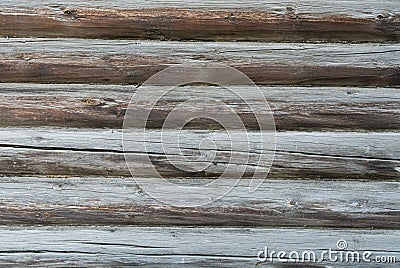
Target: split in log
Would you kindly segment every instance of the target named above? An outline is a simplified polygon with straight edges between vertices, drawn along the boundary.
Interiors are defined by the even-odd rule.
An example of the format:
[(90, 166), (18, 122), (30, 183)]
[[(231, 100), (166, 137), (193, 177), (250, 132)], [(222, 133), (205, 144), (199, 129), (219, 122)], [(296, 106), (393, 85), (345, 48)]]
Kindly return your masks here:
[[(44, 128), (27, 130), (11, 129), (2, 129), (0, 133), (4, 142), (0, 148), (0, 159), (1, 173), (5, 175), (68, 175), (131, 176), (126, 164), (125, 157), (136, 168), (138, 177), (149, 177), (148, 169), (153, 166), (165, 177), (173, 178), (182, 177), (218, 177), (228, 168), (246, 166), (245, 178), (252, 177), (256, 169), (267, 171), (269, 167), (268, 162), (259, 163), (261, 155), (271, 157), (275, 152), (275, 159), (269, 177), (274, 178), (367, 179), (394, 180), (400, 178), (399, 133), (345, 133), (341, 132), (325, 133), (290, 132), (277, 134), (276, 150), (268, 150), (274, 144), (264, 145), (257, 142), (258, 132), (249, 133), (249, 142), (231, 145), (231, 140), (240, 140), (235, 135), (243, 136), (241, 131), (231, 132), (227, 135), (225, 131), (199, 131), (187, 130), (180, 133), (176, 131), (163, 131), (163, 140), (172, 141), (161, 143), (161, 131), (155, 130), (148, 134), (145, 146), (142, 139), (125, 140), (126, 156), (121, 148), (121, 132), (114, 130), (61, 130)], [(212, 159), (202, 159), (181, 163), (179, 150), (186, 156), (195, 156), (204, 153), (212, 155)], [(180, 164), (199, 165), (210, 163), (205, 169), (195, 172), (177, 168)], [(216, 142), (217, 149), (206, 147), (199, 151), (199, 141), (209, 139)], [(142, 133), (139, 129), (136, 137), (141, 138)], [(132, 133), (127, 137), (134, 137)], [(151, 162), (146, 162), (149, 157)]]
[[(13, 265), (24, 266), (31, 266), (33, 262), (38, 266), (54, 267), (67, 266), (77, 266), (94, 267), (105, 266), (130, 267), (134, 266), (149, 267), (215, 267), (217, 262), (219, 267), (256, 267), (258, 262), (257, 255), (267, 247), (271, 251), (285, 251), (286, 255), (293, 251), (298, 252), (300, 256), (305, 252), (315, 252), (315, 260), (320, 260), (321, 252), (330, 248), (334, 251), (338, 249), (337, 244), (338, 240), (344, 240), (348, 247), (346, 253), (359, 252), (361, 261), (363, 252), (371, 251), (370, 260), (375, 262), (377, 256), (385, 256), (388, 262), (383, 264), (384, 267), (398, 267), (398, 263), (391, 263), (387, 257), (393, 257), (398, 260), (400, 256), (398, 249), (398, 243), (399, 231), (381, 230), (359, 230), (349, 229), (335, 230), (290, 228), (286, 229), (266, 228), (183, 228), (172, 227), (168, 228), (152, 227), (10, 227), (6, 226), (0, 228), (0, 238), (2, 242), (0, 264), (6, 267)], [(276, 257), (271, 261), (259, 266), (276, 268), (287, 267), (309, 267), (328, 268), (349, 267), (364, 268), (371, 267), (371, 262), (359, 261), (340, 262), (330, 261), (326, 253), (324, 262), (314, 263), (312, 255), (303, 263), (281, 263), (288, 261), (287, 257), (280, 261)], [(333, 254), (336, 258), (340, 254)]]

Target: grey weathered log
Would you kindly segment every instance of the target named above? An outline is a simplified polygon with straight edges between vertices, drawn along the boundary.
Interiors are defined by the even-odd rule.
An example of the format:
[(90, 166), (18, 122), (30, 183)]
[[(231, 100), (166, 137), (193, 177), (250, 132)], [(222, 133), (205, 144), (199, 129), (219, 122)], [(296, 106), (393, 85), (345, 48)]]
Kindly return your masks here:
[[(181, 225), (192, 226), (196, 225), (209, 226), (275, 226), (377, 228), (400, 229), (400, 212), (398, 207), (400, 203), (399, 182), (331, 181), (310, 180), (306, 182), (299, 180), (266, 180), (262, 186), (252, 193), (248, 192), (248, 180), (242, 180), (234, 189), (221, 199), (199, 207), (171, 207), (151, 198), (133, 179), (86, 177), (74, 178), (4, 177), (0, 180), (0, 224), (90, 225)], [(192, 201), (201, 199), (203, 194), (200, 189), (197, 195), (180, 194), (183, 199)], [(186, 178), (186, 185), (202, 185), (209, 181), (204, 178), (190, 180)], [(183, 181), (174, 180), (177, 185), (182, 185)], [(230, 185), (229, 180), (225, 180), (226, 185)], [(164, 190), (171, 192), (172, 187)]]
[[(282, 130), (398, 130), (400, 126), (400, 88), (367, 88), (333, 87), (260, 87), (273, 113), (276, 129)], [(0, 84), (0, 126), (4, 127), (15, 126), (48, 126), (98, 128), (104, 127), (111, 128), (121, 128), (127, 106), (131, 98), (134, 106), (135, 99), (134, 94), (139, 90), (134, 86), (102, 85), (67, 85), (59, 84), (55, 85), (19, 84)], [(248, 106), (236, 95), (220, 88), (204, 86), (188, 86), (177, 88), (165, 95), (153, 109), (148, 122), (148, 127), (155, 128), (162, 127), (165, 117), (181, 102), (201, 97), (211, 98), (224, 102), (241, 117), (245, 126), (249, 129), (256, 129), (260, 127), (252, 114), (264, 110), (266, 106), (265, 102), (252, 96), (253, 89), (245, 87), (233, 87), (233, 89), (247, 98)], [(204, 121), (193, 121), (188, 127), (198, 129), (205, 129), (218, 127), (214, 122)], [(157, 93), (149, 91), (149, 96)], [(203, 105), (208, 108), (207, 103)]]
[[(289, 131), (289, 132), (276, 132), (276, 151), (304, 154), (362, 158), (400, 160), (400, 132), (315, 132)], [(78, 129), (70, 128), (64, 129), (43, 127), (41, 128), (0, 128), (0, 141), (3, 146), (54, 150), (58, 149), (63, 150), (116, 152), (123, 153), (122, 138), (122, 129)], [(198, 142), (202, 140), (213, 139), (220, 150), (229, 150), (229, 143), (230, 139), (238, 141), (234, 138), (243, 132), (239, 130), (229, 131), (230, 136), (223, 131), (197, 130), (186, 130), (179, 133), (179, 143), (173, 138), (178, 131), (172, 130), (148, 130), (146, 138), (148, 153), (162, 153), (161, 147), (156, 146), (162, 135), (165, 142), (165, 149), (169, 149), (179, 145), (181, 149), (194, 150), (198, 147)], [(258, 131), (247, 131), (250, 147), (255, 151), (260, 144)], [(137, 146), (137, 150), (142, 147), (140, 136), (141, 131), (137, 130), (138, 135), (136, 140), (125, 139), (127, 143), (132, 142), (131, 148)], [(245, 150), (247, 141), (243, 140), (240, 144), (236, 144), (235, 148)]]
[[(180, 135), (180, 144), (161, 142), (160, 130), (150, 131), (146, 139), (146, 148), (140, 138), (142, 131), (138, 130), (134, 140), (127, 140), (127, 155), (142, 177), (150, 176), (147, 169), (154, 165), (162, 175), (168, 177), (219, 177), (226, 168), (231, 168), (232, 163), (238, 167), (247, 166), (245, 177), (251, 176), (257, 167), (266, 171), (269, 167), (268, 162), (259, 164), (260, 152), (269, 157), (275, 152), (275, 158), (269, 177), (274, 178), (331, 178), (354, 179), (398, 179), (400, 175), (400, 162), (398, 158), (399, 134), (395, 133), (315, 133), (293, 132), (277, 134), (277, 151), (269, 151), (271, 144), (266, 147), (257, 142), (258, 132), (249, 133), (249, 143), (245, 142), (231, 146), (231, 141), (224, 131), (183, 131)], [(22, 131), (15, 129), (3, 129), (1, 135), (6, 138), (0, 148), (0, 161), (2, 174), (15, 175), (87, 175), (126, 176), (130, 175), (125, 163), (124, 152), (121, 148), (121, 133), (115, 130), (58, 130), (44, 129), (43, 133), (37, 129)], [(202, 148), (205, 155), (216, 155), (211, 159), (202, 159), (189, 163), (195, 165), (213, 163), (205, 169), (198, 172), (191, 172), (177, 168), (170, 162), (171, 158), (176, 164), (183, 163), (178, 157), (180, 148), (184, 155), (199, 155), (198, 143), (207, 138), (216, 141), (218, 151), (208, 147)], [(176, 141), (179, 131), (163, 131), (164, 141)], [(232, 154), (239, 158), (229, 164)], [(151, 158), (152, 164), (146, 162), (147, 156)], [(230, 132), (231, 137), (240, 133)]]
[(343, 85), (400, 86), (399, 72), (400, 54), (397, 44), (287, 44), (222, 42), (166, 42), (68, 39), (27, 39), (0, 39), (0, 64), (2, 71), (0, 75), (0, 82), (76, 83), (133, 84), (142, 83), (152, 75), (165, 68), (175, 64), (185, 63), (194, 64), (212, 62), (218, 62), (232, 66), (243, 72), (258, 84), (334, 85)]
[[(299, 252), (300, 258), (304, 251), (315, 251), (316, 260), (320, 259), (323, 250), (337, 250), (337, 240), (344, 239), (348, 245), (347, 253), (357, 251), (362, 255), (365, 251), (371, 251), (370, 260), (375, 260), (378, 256), (393, 257), (398, 261), (400, 254), (398, 250), (398, 243), (399, 231), (378, 230), (330, 229), (312, 229), (290, 228), (286, 229), (266, 228), (180, 228), (172, 227), (168, 228), (150, 227), (0, 227), (1, 251), (0, 262), (5, 268), (12, 265), (25, 266), (32, 266), (61, 267), (65, 266), (106, 267), (130, 267), (135, 266), (156, 267), (258, 267), (258, 261), (257, 257), (258, 253), (268, 247), (269, 251), (285, 251), (287, 255), (292, 251)], [(354, 262), (329, 261), (325, 255), (326, 262), (283, 263), (275, 257), (272, 262), (267, 262), (259, 265), (261, 267), (370, 267), (398, 267), (398, 263)]]
[[(217, 267), (397, 267), (399, 262), (400, 196), (400, 113), (400, 54), (397, 44), (309, 44), (230, 42), (172, 42), (166, 40), (184, 40), (296, 42), (305, 41), (400, 42), (400, 5), (398, 1), (329, 1), (323, 0), (301, 1), (233, 1), (155, 0), (89, 1), (41, 0), (19, 2), (5, 0), (0, 3), (0, 36), (27, 38), (0, 38), (0, 82), (59, 83), (54, 85), (16, 84), (0, 84), (0, 128), (0, 146), (0, 267), (113, 267)], [(223, 101), (239, 115), (249, 130), (258, 128), (248, 107), (232, 95), (210, 86), (188, 86), (179, 88), (154, 108), (148, 126), (152, 128), (145, 151), (140, 139), (130, 139), (128, 156), (133, 157), (136, 176), (145, 176), (152, 165), (177, 185), (203, 185), (221, 174), (226, 168), (247, 165), (245, 177), (227, 196), (203, 206), (191, 208), (168, 206), (150, 198), (130, 175), (125, 162), (120, 130), (130, 97), (138, 90), (133, 86), (88, 84), (139, 84), (158, 71), (175, 64), (219, 62), (238, 68), (258, 84), (345, 86), (341, 87), (261, 87), (274, 113), (278, 130), (308, 130), (277, 133), (276, 158), (269, 177), (255, 193), (249, 193), (249, 179), (256, 168), (269, 169), (268, 163), (256, 163), (261, 153), (255, 130), (249, 133), (250, 142), (236, 142), (234, 152), (241, 157), (229, 165), (230, 144), (227, 136), (208, 121), (195, 121), (179, 136), (176, 131), (165, 130), (167, 158), (160, 145), (160, 128), (165, 117), (176, 104), (191, 98), (207, 96)], [(262, 249), (292, 251), (336, 249), (339, 238), (348, 241), (348, 250), (371, 251), (373, 255), (396, 258), (398, 263), (348, 263), (327, 261), (320, 263), (258, 263), (256, 255)], [(168, 160), (174, 160), (180, 148), (183, 154), (193, 156), (216, 153), (211, 166), (200, 172), (190, 172), (174, 167)], [(159, 39), (165, 42), (120, 40), (44, 39), (28, 38), (37, 36), (58, 37)], [(164, 194), (174, 191), (180, 198), (201, 199), (206, 194), (201, 191), (190, 196), (169, 185)], [(243, 87), (256, 111), (264, 111), (266, 104), (251, 96), (249, 88)], [(204, 146), (199, 150), (199, 140), (214, 139), (219, 151)], [(152, 164), (142, 161), (149, 154)], [(175, 142), (177, 136), (182, 145), (178, 148)], [(78, 128), (51, 128), (47, 126)]]

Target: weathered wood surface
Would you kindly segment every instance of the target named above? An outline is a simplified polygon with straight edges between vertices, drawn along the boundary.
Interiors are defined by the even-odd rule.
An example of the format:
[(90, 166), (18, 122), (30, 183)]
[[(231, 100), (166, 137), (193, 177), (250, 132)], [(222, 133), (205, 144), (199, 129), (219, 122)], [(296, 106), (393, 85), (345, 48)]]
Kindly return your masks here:
[[(122, 266), (173, 267), (397, 267), (400, 259), (399, 243), (400, 217), (400, 132), (400, 55), (398, 45), (400, 41), (400, 4), (397, 0), (374, 1), (285, 0), (281, 1), (214, 1), (154, 0), (90, 1), (39, 0), (16, 3), (6, 0), (0, 3), (0, 73), (0, 156), (0, 267), (69, 267), (73, 266), (98, 267)], [(248, 129), (258, 129), (249, 108), (231, 94), (210, 86), (188, 86), (179, 88), (154, 108), (148, 126), (152, 128), (144, 149), (140, 136), (129, 141), (129, 151), (125, 156), (134, 161), (136, 177), (149, 177), (148, 169), (152, 166), (178, 185), (203, 185), (233, 166), (247, 166), (244, 179), (226, 196), (204, 206), (191, 208), (167, 206), (149, 197), (131, 176), (126, 166), (120, 130), (128, 102), (137, 89), (130, 84), (139, 84), (157, 72), (174, 64), (220, 62), (237, 68), (260, 85), (292, 85), (261, 88), (273, 111), (278, 130), (298, 130), (277, 133), (276, 149), (269, 148), (264, 154), (275, 152), (275, 161), (268, 178), (256, 192), (249, 193), (249, 179), (256, 168), (268, 170), (268, 163), (259, 164), (260, 150), (256, 132), (249, 132), (249, 142), (236, 143), (233, 153), (240, 157), (229, 164), (231, 147), (228, 136), (207, 121), (195, 121), (179, 136), (180, 148), (176, 143), (177, 131), (163, 131), (165, 141), (161, 149), (159, 128), (166, 116), (177, 103), (195, 97), (207, 96), (222, 100), (240, 116)], [(338, 239), (346, 239), (350, 250), (371, 250), (374, 256), (395, 257), (397, 264), (325, 262), (312, 264), (257, 263), (257, 253), (266, 246), (271, 250), (335, 250)], [(195, 172), (177, 169), (168, 160), (181, 164), (177, 158), (179, 149), (184, 156), (216, 155), (206, 170)], [(265, 111), (265, 103), (250, 96), (252, 109)], [(203, 145), (199, 151), (199, 142), (207, 138), (216, 142), (218, 151)], [(51, 39), (30, 37), (106, 38), (115, 40)], [(181, 198), (188, 194), (171, 185), (164, 194), (173, 190)], [(203, 200), (205, 193), (200, 191), (187, 198)], [(120, 40), (132, 38), (164, 40), (160, 41)], [(195, 161), (194, 165), (206, 163), (208, 158)], [(149, 154), (152, 164), (142, 160)], [(47, 84), (6, 84), (19, 82)], [(231, 186), (233, 178), (223, 182)], [(194, 40), (203, 42), (173, 42)]]
[[(269, 176), (273, 178), (315, 178), (372, 179), (394, 180), (400, 178), (399, 133), (344, 133), (340, 132), (326, 133), (289, 132), (284, 134), (278, 132), (274, 163)], [(121, 132), (117, 130), (61, 130), (44, 128), (41, 132), (39, 129), (28, 130), (12, 129), (3, 129), (0, 133), (2, 140), (0, 155), (1, 173), (5, 175), (90, 175), (113, 176), (130, 176), (121, 147)], [(180, 135), (179, 145), (176, 143), (177, 131), (163, 131), (164, 148), (162, 148), (160, 131), (154, 130), (147, 137), (145, 149), (140, 137), (141, 131), (136, 132), (138, 139), (127, 140), (127, 155), (139, 172), (137, 176), (147, 177), (149, 165), (145, 160), (148, 155), (160, 173), (167, 177), (219, 177), (226, 168), (233, 164), (239, 166), (248, 164), (244, 177), (251, 176), (256, 167), (267, 170), (268, 166), (267, 162), (259, 164), (261, 147), (264, 153), (273, 154), (269, 149), (272, 145), (263, 146), (257, 142), (258, 133), (249, 133), (249, 143), (236, 144), (231, 148), (231, 141), (224, 131), (183, 131)], [(201, 147), (205, 154), (216, 154), (213, 159), (197, 160), (190, 164), (197, 165), (210, 161), (214, 164), (201, 171), (194, 172), (178, 169), (170, 163), (170, 159), (180, 163), (177, 152), (181, 148), (183, 155), (199, 155), (198, 146), (199, 142), (208, 138), (216, 142), (217, 150), (206, 147)], [(229, 164), (232, 154), (239, 158)], [(239, 133), (230, 132), (231, 137)], [(136, 137), (132, 134), (128, 137)]]
[(297, 13), (340, 14), (350, 15), (356, 17), (374, 17), (380, 14), (385, 14), (397, 13), (399, 10), (399, 3), (395, 0), (383, 0), (379, 1), (371, 0), (365, 0), (361, 2), (357, 0), (338, 0), (334, 1), (324, 0), (283, 0), (279, 1), (275, 0), (262, 1), (258, 0), (234, 0), (230, 1), (218, 0), (204, 0), (200, 1), (192, 0), (148, 0), (144, 1), (138, 0), (122, 0), (118, 1), (100, 0), (88, 0), (84, 1), (74, 0), (55, 0), (57, 1), (44, 0), (26, 1), (16, 2), (12, 0), (3, 0), (0, 4), (2, 10), (28, 9), (26, 8), (38, 9), (45, 8), (57, 10), (64, 8), (80, 8), (84, 7), (88, 8), (92, 7), (103, 8), (130, 9), (159, 8), (178, 8), (199, 9), (222, 10), (233, 10), (237, 9), (246, 10), (258, 10), (269, 11), (284, 14), (289, 6)]
[[(275, 226), (320, 227), (381, 228), (400, 229), (400, 183), (396, 182), (336, 181), (266, 180), (258, 190), (252, 193), (248, 192), (248, 181), (243, 180), (228, 194), (215, 202), (199, 207), (190, 208), (166, 206), (151, 198), (130, 178), (104, 178), (100, 177), (70, 178), (14, 177), (2, 177), (0, 181), (0, 224), (12, 225), (17, 224), (78, 225), (150, 225), (223, 226)], [(188, 196), (177, 188), (176, 193), (192, 200), (201, 198), (203, 192), (199, 191), (198, 196)], [(203, 184), (207, 178), (189, 180), (191, 185)], [(225, 180), (226, 184), (230, 184), (229, 180)]]
[(258, 84), (323, 85), (342, 85), (400, 86), (399, 72), (400, 54), (397, 44), (302, 44), (241, 43), (235, 42), (218, 43), (212, 42), (169, 42), (63, 39), (27, 39), (0, 39), (0, 58), (0, 82), (74, 83), (129, 84), (141, 83), (157, 72), (173, 64), (190, 63), (218, 62), (232, 66), (243, 72)]
[[(307, 154), (361, 158), (400, 160), (400, 132), (313, 132), (291, 131), (290, 132), (276, 132), (276, 150), (280, 151)], [(0, 145), (41, 149), (54, 149), (98, 151), (123, 152), (122, 141), (122, 131), (118, 129), (72, 129), (44, 128), (0, 128)], [(212, 138), (220, 150), (230, 150), (229, 137), (236, 142), (235, 136), (239, 136), (241, 131), (229, 131), (229, 135), (223, 131), (195, 130), (183, 130), (179, 135), (181, 149), (192, 150), (197, 149), (199, 141)], [(148, 143), (147, 149), (152, 153), (162, 153), (162, 148), (155, 145), (160, 140), (162, 134), (165, 142), (164, 148), (169, 150), (178, 144), (174, 136), (177, 132), (173, 130), (147, 130), (146, 143)], [(248, 131), (249, 148), (255, 152), (260, 143), (258, 132)], [(137, 129), (137, 136), (137, 140), (125, 138), (126, 142), (132, 142), (131, 147), (142, 149), (141, 131)], [(244, 150), (247, 142), (243, 140), (241, 144), (236, 144), (235, 149)]]
[[(397, 130), (400, 126), (400, 88), (369, 88), (335, 87), (264, 87), (260, 87), (272, 110), (277, 130)], [(49, 126), (99, 128), (105, 127), (112, 128), (121, 128), (125, 112), (129, 102), (137, 90), (134, 86), (104, 85), (94, 85), (80, 84), (76, 85), (0, 84), (0, 126), (4, 127), (15, 126)], [(207, 97), (217, 99), (225, 103), (241, 117), (244, 124), (248, 129), (257, 129), (258, 125), (253, 114), (265, 109), (265, 102), (251, 95), (252, 91), (245, 87), (232, 87), (235, 91), (246, 97), (247, 105), (236, 95), (225, 89), (203, 86), (187, 86), (177, 88), (166, 94), (152, 110), (148, 123), (148, 127), (155, 128), (161, 127), (166, 117), (177, 104), (194, 98)], [(190, 124), (190, 128), (204, 129), (217, 127), (210, 121), (195, 121)], [(150, 97), (156, 92), (149, 92)]]
[(0, 238), (2, 240), (0, 262), (4, 268), (13, 265), (22, 265), (56, 267), (74, 266), (97, 267), (130, 267), (134, 266), (155, 267), (305, 267), (398, 267), (398, 263), (378, 263), (327, 261), (319, 263), (283, 263), (274, 258), (272, 262), (258, 264), (257, 254), (266, 247), (277, 252), (281, 250), (286, 252), (297, 251), (301, 257), (303, 251), (315, 251), (318, 261), (323, 250), (337, 250), (336, 244), (339, 239), (346, 240), (350, 252), (359, 251), (361, 255), (366, 251), (371, 251), (371, 260), (375, 260), (379, 256), (393, 256), (398, 261), (400, 254), (398, 250), (399, 231), (336, 229), (331, 230), (309, 229), (297, 229), (293, 228), (285, 229), (263, 228), (252, 229), (224, 228), (200, 228), (114, 227), (1, 227)]
[[(3, 9), (0, 15), (0, 35), (14, 37), (70, 37), (93, 38), (124, 38), (170, 40), (214, 40), (218, 41), (237, 40), (244, 41), (344, 41), (373, 42), (400, 41), (400, 14), (398, 9), (393, 13), (384, 13), (373, 16), (359, 17), (334, 13), (327, 15), (324, 11), (315, 13), (300, 13), (293, 6), (286, 7), (286, 12), (237, 10), (173, 9), (169, 8), (147, 9), (117, 9), (71, 8), (54, 5), (50, 8), (44, 9)], [(329, 5), (320, 8), (329, 9)], [(364, 9), (368, 10), (368, 6), (364, 4)], [(375, 8), (368, 11), (377, 12)], [(400, 7), (399, 3), (395, 8)]]

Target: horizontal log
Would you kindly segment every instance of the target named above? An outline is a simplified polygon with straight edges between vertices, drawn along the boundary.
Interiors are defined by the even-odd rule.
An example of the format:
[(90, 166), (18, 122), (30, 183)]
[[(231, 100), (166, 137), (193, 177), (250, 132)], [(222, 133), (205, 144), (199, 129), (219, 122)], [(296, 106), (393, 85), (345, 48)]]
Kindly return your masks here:
[[(108, 266), (129, 267), (135, 266), (152, 267), (158, 266), (167, 267), (255, 267), (258, 262), (257, 254), (268, 246), (269, 253), (283, 251), (287, 255), (292, 251), (299, 252), (300, 258), (305, 250), (315, 252), (316, 260), (324, 259), (324, 262), (313, 262), (314, 256), (302, 263), (283, 263), (288, 261), (288, 256), (282, 257), (280, 261), (275, 254), (273, 259), (259, 266), (264, 267), (369, 267), (373, 265), (388, 267), (397, 267), (399, 263), (378, 263), (377, 257), (388, 257), (393, 256), (395, 260), (400, 258), (398, 248), (399, 231), (375, 230), (359, 230), (347, 229), (341, 230), (256, 228), (258, 229), (216, 228), (202, 228), (116, 227), (1, 227), (0, 237), (3, 242), (1, 249), (0, 263), (6, 267), (12, 265), (24, 266), (32, 264), (49, 267), (72, 266), (80, 266), (91, 267)], [(343, 253), (358, 252), (361, 256), (359, 261), (330, 261), (327, 254), (321, 258), (322, 250), (330, 250), (334, 251), (338, 249), (336, 245), (339, 239), (344, 239), (349, 247)], [(362, 255), (367, 251), (371, 251), (369, 258), (372, 262), (362, 261)], [(340, 257), (338, 253), (333, 253), (332, 256)]]
[(288, 7), (299, 13), (341, 14), (350, 15), (356, 17), (373, 17), (381, 14), (398, 12), (399, 4), (394, 0), (383, 0), (378, 2), (373, 0), (365, 0), (361, 2), (357, 0), (339, 0), (335, 1), (321, 0), (305, 0), (301, 1), (285, 0), (278, 1), (242, 0), (222, 1), (224, 0), (204, 0), (200, 1), (188, 0), (149, 0), (145, 1), (137, 0), (122, 0), (118, 1), (100, 0), (89, 0), (85, 1), (73, 0), (59, 0), (55, 1), (45, 0), (41, 0), (17, 2), (10, 0), (3, 0), (0, 4), (1, 10), (30, 9), (35, 9), (46, 8), (55, 10), (59, 10), (63, 8), (91, 8), (95, 7), (100, 8), (133, 9), (158, 8), (174, 8), (197, 9), (224, 10), (259, 10), (280, 13), (286, 13)]
[[(268, 180), (252, 194), (248, 190), (248, 181), (243, 180), (229, 193), (217, 201), (198, 207), (171, 207), (154, 200), (137, 185), (133, 179), (103, 178), (96, 177), (70, 178), (4, 177), (0, 182), (0, 224), (12, 225), (17, 224), (64, 225), (148, 225), (225, 226), (277, 226), (363, 228), (383, 228), (400, 229), (400, 212), (398, 207), (400, 203), (399, 182), (343, 181), (324, 181), (310, 180), (306, 182), (297, 180)], [(202, 197), (201, 190), (196, 196), (180, 192), (176, 188), (176, 193), (189, 202)], [(191, 184), (204, 183), (207, 179), (192, 179)], [(226, 185), (230, 185), (229, 180), (225, 180)]]
[(400, 26), (398, 9), (392, 14), (385, 13), (367, 17), (354, 17), (337, 13), (327, 15), (323, 12), (313, 13), (301, 13), (292, 6), (286, 7), (286, 12), (234, 10), (182, 9), (159, 8), (155, 9), (112, 9), (76, 8), (58, 7), (53, 5), (51, 9), (4, 9), (0, 14), (0, 35), (14, 37), (66, 37), (89, 38), (121, 38), (171, 40), (256, 41), (278, 42), (329, 41), (375, 42), (400, 41)]
[[(244, 177), (252, 176), (256, 169), (268, 171), (270, 161), (259, 163), (261, 154), (269, 159), (275, 152), (275, 157), (269, 178), (328, 178), (359, 179), (399, 179), (400, 162), (398, 155), (400, 140), (397, 133), (345, 133), (341, 132), (325, 133), (290, 132), (286, 133), (277, 133), (276, 151), (271, 143), (262, 145), (257, 132), (248, 132), (248, 142), (240, 140), (242, 131), (230, 131), (229, 136), (223, 131), (201, 131), (185, 130), (180, 133), (174, 130), (161, 132), (156, 130), (147, 133), (145, 148), (141, 137), (142, 131), (130, 132), (125, 141), (126, 156), (135, 171), (135, 176), (142, 177), (154, 176), (149, 170), (154, 166), (164, 177), (218, 177), (227, 169), (246, 167)], [(114, 130), (61, 130), (44, 128), (42, 132), (37, 129), (3, 129), (0, 133), (4, 142), (0, 147), (0, 159), (1, 173), (6, 175), (89, 175), (112, 176), (130, 176), (121, 147), (121, 132)], [(205, 158), (183, 162), (179, 157), (179, 151), (186, 156), (208, 156)], [(208, 145), (198, 148), (202, 140), (210, 140), (215, 142), (216, 149)], [(197, 171), (191, 170), (203, 165), (207, 166)], [(176, 168), (184, 164), (187, 168)], [(151, 163), (146, 162), (147, 157), (151, 159)], [(179, 135), (179, 144), (175, 141)]]
[(225, 43), (207, 42), (160, 42), (138, 41), (103, 40), (61, 39), (0, 39), (0, 64), (2, 71), (0, 75), (0, 82), (75, 83), (126, 84), (142, 83), (152, 75), (169, 66), (182, 63), (194, 64), (212, 62), (218, 62), (232, 66), (243, 72), (258, 84), (334, 85), (400, 86), (398, 45), (390, 44), (382, 45), (363, 44), (285, 44), (229, 42)]
[[(261, 91), (265, 96), (274, 116), (276, 128), (282, 130), (398, 130), (400, 126), (400, 90), (396, 88), (306, 87), (266, 87), (262, 86)], [(0, 127), (21, 126), (51, 126), (97, 128), (121, 128), (128, 103), (131, 99), (134, 108), (136, 88), (132, 86), (106, 85), (90, 85), (86, 84), (70, 85), (57, 84), (53, 85), (41, 84), (0, 84)], [(247, 129), (258, 129), (259, 125), (253, 114), (265, 110), (266, 103), (252, 95), (253, 90), (246, 87), (231, 87), (246, 98), (248, 106), (239, 97), (228, 90), (220, 88), (207, 86), (188, 86), (177, 88), (164, 96), (156, 106), (152, 108), (148, 123), (148, 128), (161, 128), (166, 117), (179, 103), (201, 97), (213, 98), (224, 103), (240, 117)], [(219, 128), (213, 121), (192, 121), (188, 127), (198, 129)], [(149, 92), (149, 97), (164, 88), (160, 87), (153, 92)], [(204, 107), (213, 108), (205, 102)], [(186, 114), (192, 110), (188, 106)]]
[[(400, 148), (400, 133), (396, 132), (314, 132), (290, 131), (290, 132), (276, 132), (276, 150), (296, 153), (322, 155), (335, 155), (344, 157), (369, 158), (400, 160), (399, 152)], [(42, 127), (44, 128), (0, 128), (0, 138), (2, 146), (10, 146), (43, 149), (54, 149), (98, 151), (123, 152), (122, 137), (122, 129), (63, 129)], [(180, 147), (188, 150), (198, 148), (198, 141), (209, 138), (215, 141), (221, 150), (229, 150), (229, 137), (224, 131), (194, 130), (188, 130), (180, 132)], [(173, 130), (149, 130), (146, 139), (148, 151), (152, 153), (162, 153), (161, 147), (151, 146), (161, 140), (161, 134), (165, 140), (165, 149), (169, 149), (179, 145), (171, 142), (177, 132)], [(255, 151), (260, 145), (258, 132), (248, 131), (248, 136), (250, 148)], [(142, 148), (139, 132), (137, 129), (138, 136), (132, 135), (136, 140), (125, 137), (127, 143), (132, 141), (132, 147)], [(238, 141), (234, 138), (243, 132), (235, 130), (229, 132), (232, 140)], [(246, 141), (240, 141), (244, 144), (236, 144), (237, 150), (244, 150)]]

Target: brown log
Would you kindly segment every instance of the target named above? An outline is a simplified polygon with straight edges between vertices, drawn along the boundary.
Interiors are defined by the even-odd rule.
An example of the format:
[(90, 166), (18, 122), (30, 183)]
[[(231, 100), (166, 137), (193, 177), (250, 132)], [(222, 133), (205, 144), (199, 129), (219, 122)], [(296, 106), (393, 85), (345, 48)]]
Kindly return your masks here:
[(132, 10), (120, 9), (108, 9), (60, 8), (59, 10), (51, 9), (27, 10), (5, 10), (0, 15), (0, 35), (12, 37), (67, 37), (90, 38), (121, 38), (171, 40), (250, 41), (283, 42), (326, 41), (378, 42), (395, 41), (400, 41), (400, 26), (398, 14), (384, 15), (380, 14), (373, 18), (353, 17), (339, 14), (329, 15), (296, 13), (293, 8), (289, 8), (285, 13), (281, 14), (268, 11), (235, 11), (179, 9), (136, 9)]
[(50, 0), (41, 0), (16, 2), (12, 0), (3, 0), (0, 4), (1, 10), (40, 9), (62, 10), (68, 8), (88, 8), (115, 9), (177, 8), (208, 10), (240, 10), (267, 11), (281, 14), (289, 11), (306, 14), (312, 13), (333, 15), (336, 14), (343, 14), (355, 17), (372, 18), (380, 14), (382, 15), (386, 13), (392, 14), (398, 12), (399, 2), (391, 0), (382, 0), (378, 2), (374, 0), (365, 0), (361, 2), (357, 0), (334, 1), (324, 0), (307, 0), (303, 1), (283, 0), (278, 1), (246, 0), (233, 0), (229, 1), (221, 0), (204, 0), (200, 1), (190, 0), (149, 0), (145, 1), (139, 0), (122, 0), (118, 1), (100, 0), (88, 0), (84, 1), (76, 0), (57, 0), (57, 2)]
[[(270, 87), (264, 86), (260, 88), (272, 110), (277, 130), (384, 130), (398, 130), (400, 126), (400, 90), (396, 88), (313, 87)], [(121, 128), (128, 103), (132, 97), (133, 106), (135, 99), (134, 94), (138, 89), (133, 86), (103, 85), (69, 85), (57, 84), (53, 85), (33, 84), (1, 84), (0, 89), (0, 127), (17, 126), (50, 126), (96, 128)], [(254, 99), (251, 94), (252, 90), (247, 87), (235, 87), (235, 90), (245, 97), (252, 110), (235, 95), (224, 89), (210, 86), (188, 86), (178, 88), (170, 93), (153, 108), (147, 126), (151, 128), (161, 128), (166, 116), (181, 102), (200, 97), (214, 98), (223, 102), (240, 116), (247, 129), (258, 129), (259, 125), (253, 114), (265, 110), (266, 104), (264, 100)], [(214, 121), (198, 120), (190, 123), (187, 127), (194, 129), (220, 128)], [(212, 109), (205, 102), (203, 106)], [(149, 96), (156, 92), (148, 92)], [(190, 113), (189, 107), (185, 113)]]
[(372, 44), (285, 44), (226, 42), (161, 42), (139, 41), (63, 39), (0, 39), (0, 82), (74, 83), (121, 84), (140, 84), (157, 72), (172, 65), (184, 63), (198, 65), (202, 63), (218, 62), (234, 67), (243, 72), (257, 84), (306, 85), (319, 85), (360, 86), (364, 85), (379, 86), (399, 86), (400, 82), (399, 73), (400, 53), (397, 45), (391, 44), (376, 45)]

